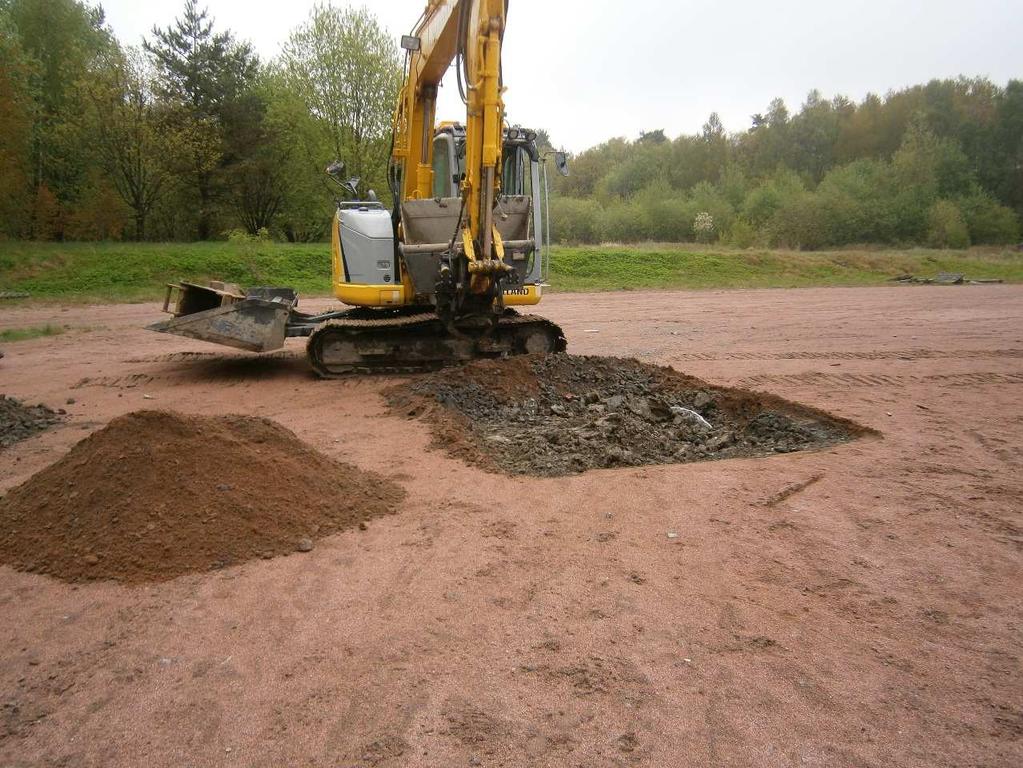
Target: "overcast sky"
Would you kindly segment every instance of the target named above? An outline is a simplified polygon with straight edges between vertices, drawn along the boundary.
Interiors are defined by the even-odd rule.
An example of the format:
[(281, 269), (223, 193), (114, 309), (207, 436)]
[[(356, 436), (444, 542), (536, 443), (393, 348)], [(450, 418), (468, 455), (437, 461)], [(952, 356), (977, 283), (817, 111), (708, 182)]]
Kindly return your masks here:
[[(511, 0), (505, 50), (506, 101), (511, 122), (547, 129), (555, 143), (577, 151), (615, 136), (637, 137), (640, 131), (661, 128), (670, 136), (698, 131), (712, 110), (718, 112), (729, 132), (748, 128), (752, 113), (765, 111), (771, 99), (780, 95), (795, 112), (812, 87), (829, 97), (840, 93), (858, 101), (866, 94), (956, 75), (986, 76), (1003, 85), (1009, 78), (1023, 78), (1023, 0), (731, 0), (727, 2), (675, 0)], [(265, 59), (275, 56), (290, 30), (306, 19), (315, 0), (206, 0), (218, 29), (231, 28), (239, 38), (248, 39)], [(138, 44), (154, 25), (166, 26), (180, 13), (185, 0), (102, 0), (108, 21), (123, 42)], [(354, 1), (369, 8), (396, 38), (410, 29), (425, 5), (425, 0)], [(460, 104), (453, 79), (443, 90), (438, 118), (458, 120)]]

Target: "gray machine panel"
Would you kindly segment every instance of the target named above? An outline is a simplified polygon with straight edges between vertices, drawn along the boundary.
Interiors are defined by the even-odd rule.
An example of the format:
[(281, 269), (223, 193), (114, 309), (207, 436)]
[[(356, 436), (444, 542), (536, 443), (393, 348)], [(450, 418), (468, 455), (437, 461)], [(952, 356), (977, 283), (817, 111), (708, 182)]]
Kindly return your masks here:
[(451, 198), (406, 200), (402, 202), (402, 222), (405, 234), (405, 242), (409, 244), (446, 244), (450, 242), (457, 231), (459, 224), (459, 216), (462, 211), (460, 198)]
[[(432, 296), (437, 282), (441, 253), (447, 249), (453, 237), (456, 247), (462, 246), (458, 235), (459, 215), (462, 211), (460, 198), (406, 200), (402, 204), (402, 217), (406, 246), (434, 246), (428, 251), (406, 250), (403, 257), (416, 294), (424, 299)], [(503, 241), (521, 241), (531, 239), (531, 219), (534, 212), (531, 197), (522, 195), (500, 197), (494, 210), (494, 221)], [(520, 285), (536, 271), (536, 262), (531, 249), (506, 249), (505, 261), (514, 268), (516, 275), (509, 281)]]
[[(531, 197), (527, 196), (501, 196), (495, 209), (495, 224), (504, 242), (530, 240)], [(530, 274), (532, 250), (515, 250), (505, 247), (505, 261), (515, 269), (520, 283), (526, 281)]]
[(342, 209), (339, 214), (341, 247), (347, 281), (356, 284), (382, 284), (395, 282), (394, 255), (394, 238), (390, 214), (384, 209)]

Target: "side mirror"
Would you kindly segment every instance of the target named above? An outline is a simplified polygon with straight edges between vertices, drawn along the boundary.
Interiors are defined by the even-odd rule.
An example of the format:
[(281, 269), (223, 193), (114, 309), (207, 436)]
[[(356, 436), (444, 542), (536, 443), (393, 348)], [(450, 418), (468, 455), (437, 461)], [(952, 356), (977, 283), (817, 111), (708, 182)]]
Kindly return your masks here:
[(345, 178), (345, 163), (342, 161), (335, 161), (328, 166), (325, 170), (326, 175), (342, 189), (350, 198), (354, 199), (358, 197), (358, 187), (361, 179), (358, 177)]
[(569, 176), (568, 160), (565, 152), (558, 151), (554, 153), (554, 160), (555, 166), (559, 174), (565, 177)]

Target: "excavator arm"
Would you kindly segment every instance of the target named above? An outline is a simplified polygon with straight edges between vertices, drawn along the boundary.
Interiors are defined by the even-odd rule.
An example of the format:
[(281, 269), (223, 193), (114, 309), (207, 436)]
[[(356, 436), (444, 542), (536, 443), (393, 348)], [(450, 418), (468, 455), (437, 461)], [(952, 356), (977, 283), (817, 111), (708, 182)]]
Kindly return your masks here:
[(506, 269), (501, 239), (494, 226), (493, 209), (499, 190), (504, 107), (501, 78), (501, 49), (507, 14), (507, 0), (428, 0), (427, 8), (412, 34), (401, 41), (407, 53), (405, 82), (399, 94), (394, 124), (394, 147), (392, 155), (392, 178), (397, 180), (396, 206), (405, 200), (423, 200), (432, 196), (433, 178), (432, 154), (438, 87), (449, 66), (455, 61), (466, 106), (465, 135), (465, 171), (460, 190), (465, 215), (461, 237), (456, 238), (468, 261), (469, 287), (474, 294), (492, 293), (494, 281)]

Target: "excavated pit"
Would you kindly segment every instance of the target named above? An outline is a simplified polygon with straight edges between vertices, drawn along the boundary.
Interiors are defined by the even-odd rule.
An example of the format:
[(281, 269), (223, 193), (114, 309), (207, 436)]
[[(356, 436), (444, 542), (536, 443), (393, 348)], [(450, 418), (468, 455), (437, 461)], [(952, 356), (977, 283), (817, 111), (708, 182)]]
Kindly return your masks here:
[(632, 359), (559, 354), (479, 361), (405, 382), (386, 391), (391, 409), (410, 417), (424, 418), (432, 424), (434, 444), (463, 459), (489, 470), (516, 475), (561, 476), (598, 468), (681, 463), (822, 449), (852, 440), (871, 432), (851, 422), (768, 394), (718, 387), (668, 368), (644, 364)]
[(112, 580), (127, 583), (168, 580), (177, 576), (310, 549), (315, 540), (395, 511), (405, 492), (391, 481), (325, 456), (299, 440), (292, 432), (269, 420), (243, 416), (197, 417), (159, 411), (142, 411), (120, 416), (73, 447), (64, 457), (0, 498), (0, 561), (21, 570), (45, 574), (67, 581)]

